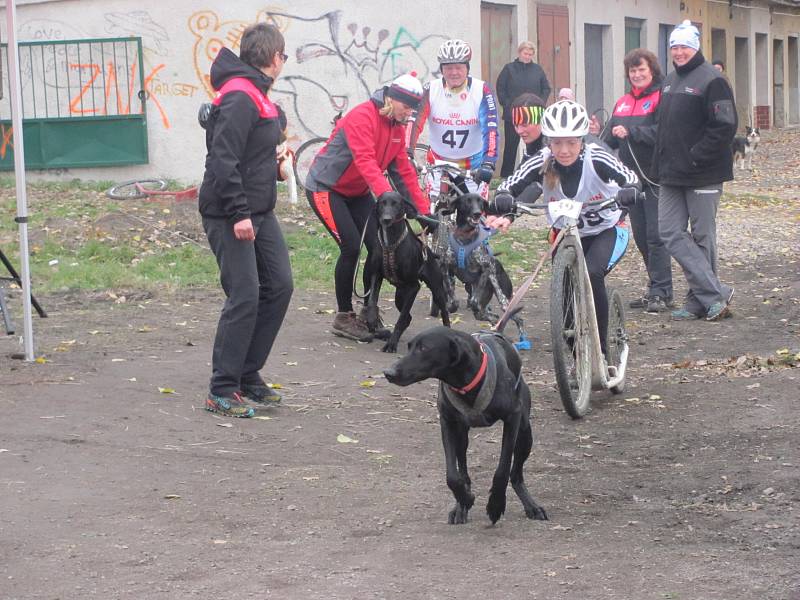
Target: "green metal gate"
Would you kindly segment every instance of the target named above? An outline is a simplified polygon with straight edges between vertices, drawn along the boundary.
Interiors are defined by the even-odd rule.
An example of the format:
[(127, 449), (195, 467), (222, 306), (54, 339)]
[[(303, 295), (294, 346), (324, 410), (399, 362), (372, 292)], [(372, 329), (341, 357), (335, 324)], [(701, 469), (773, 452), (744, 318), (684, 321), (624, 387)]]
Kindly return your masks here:
[[(21, 75), (23, 128), (26, 169), (49, 169), (143, 164), (148, 162), (148, 154), (142, 42), (140, 37), (128, 37), (19, 43), (19, 60)], [(0, 170), (13, 170), (14, 164), (10, 99), (7, 92), (0, 102)], [(9, 90), (7, 46), (3, 43), (3, 90)]]

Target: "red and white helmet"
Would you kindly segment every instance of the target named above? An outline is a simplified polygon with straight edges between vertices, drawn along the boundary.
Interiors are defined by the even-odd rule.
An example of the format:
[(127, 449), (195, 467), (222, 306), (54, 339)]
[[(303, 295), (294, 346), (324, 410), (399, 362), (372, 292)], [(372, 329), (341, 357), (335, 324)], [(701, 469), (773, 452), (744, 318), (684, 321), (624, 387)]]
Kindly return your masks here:
[(438, 61), (440, 65), (447, 64), (468, 64), (472, 56), (472, 51), (469, 45), (465, 41), (458, 39), (451, 39), (443, 43), (440, 47), (437, 56)]
[(542, 116), (541, 127), (542, 134), (550, 138), (583, 137), (589, 132), (589, 118), (586, 109), (575, 101), (563, 100), (555, 103), (546, 108)]

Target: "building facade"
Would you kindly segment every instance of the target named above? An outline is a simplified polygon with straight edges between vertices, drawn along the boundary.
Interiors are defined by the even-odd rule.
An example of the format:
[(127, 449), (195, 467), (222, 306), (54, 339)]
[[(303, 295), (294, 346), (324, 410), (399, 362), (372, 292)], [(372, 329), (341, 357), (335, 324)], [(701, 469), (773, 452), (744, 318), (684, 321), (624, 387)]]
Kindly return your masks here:
[[(304, 0), (268, 6), (253, 0), (218, 5), (186, 0), (162, 3), (127, 0), (17, 0), (17, 15), (26, 153), (29, 170), (47, 177), (119, 180), (132, 177), (159, 176), (191, 182), (201, 179), (205, 151), (203, 133), (195, 120), (199, 105), (215, 95), (208, 82), (209, 65), (223, 45), (236, 50), (244, 26), (260, 19), (275, 23), (284, 33), (290, 58), (271, 95), (288, 112), (290, 145), (297, 146), (310, 137), (329, 134), (334, 115), (348, 110), (400, 74), (414, 70), (423, 81), (437, 76), (436, 49), (448, 37), (465, 38), (473, 47), (472, 73), (494, 84), (502, 66), (514, 58), (518, 42), (528, 39), (538, 45), (536, 60), (545, 68), (554, 89), (571, 86), (591, 111), (609, 110), (626, 85), (621, 59), (629, 48), (644, 46), (656, 52), (666, 70), (671, 68), (666, 40), (674, 24), (690, 18), (702, 31), (702, 50), (708, 59), (723, 59), (736, 96), (742, 126), (781, 127), (800, 124), (798, 84), (800, 1), (790, 0), (550, 0), (546, 2), (527, 0), (409, 2)], [(13, 168), (13, 136), (8, 92), (0, 101), (0, 168)], [(8, 91), (8, 61), (3, 51), (2, 89)]]

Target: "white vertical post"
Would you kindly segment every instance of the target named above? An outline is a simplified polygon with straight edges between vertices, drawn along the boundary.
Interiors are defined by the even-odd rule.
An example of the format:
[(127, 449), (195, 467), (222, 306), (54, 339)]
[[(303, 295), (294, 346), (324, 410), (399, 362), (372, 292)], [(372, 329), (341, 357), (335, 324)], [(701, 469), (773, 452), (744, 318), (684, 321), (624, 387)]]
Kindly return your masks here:
[(25, 360), (34, 361), (32, 315), (27, 220), (27, 205), (22, 116), (21, 85), (18, 57), (18, 46), (16, 36), (16, 0), (6, 0), (6, 9), (8, 44), (8, 62), (12, 118), (17, 208), (17, 221), (19, 225), (19, 237), (24, 324), (23, 333)]

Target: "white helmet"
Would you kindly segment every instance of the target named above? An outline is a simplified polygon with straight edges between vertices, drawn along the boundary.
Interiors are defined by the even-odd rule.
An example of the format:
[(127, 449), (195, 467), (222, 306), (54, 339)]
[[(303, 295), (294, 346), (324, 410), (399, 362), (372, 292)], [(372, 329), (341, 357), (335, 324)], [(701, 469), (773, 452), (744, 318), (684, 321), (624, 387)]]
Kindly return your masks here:
[(472, 56), (472, 51), (470, 47), (465, 41), (458, 39), (451, 39), (443, 43), (440, 47), (437, 56), (438, 61), (440, 65), (445, 64), (459, 64), (461, 63), (468, 64)]
[(541, 128), (543, 135), (552, 138), (575, 137), (584, 137), (589, 131), (589, 119), (586, 109), (575, 101), (563, 100), (555, 103), (546, 108), (542, 117)]

